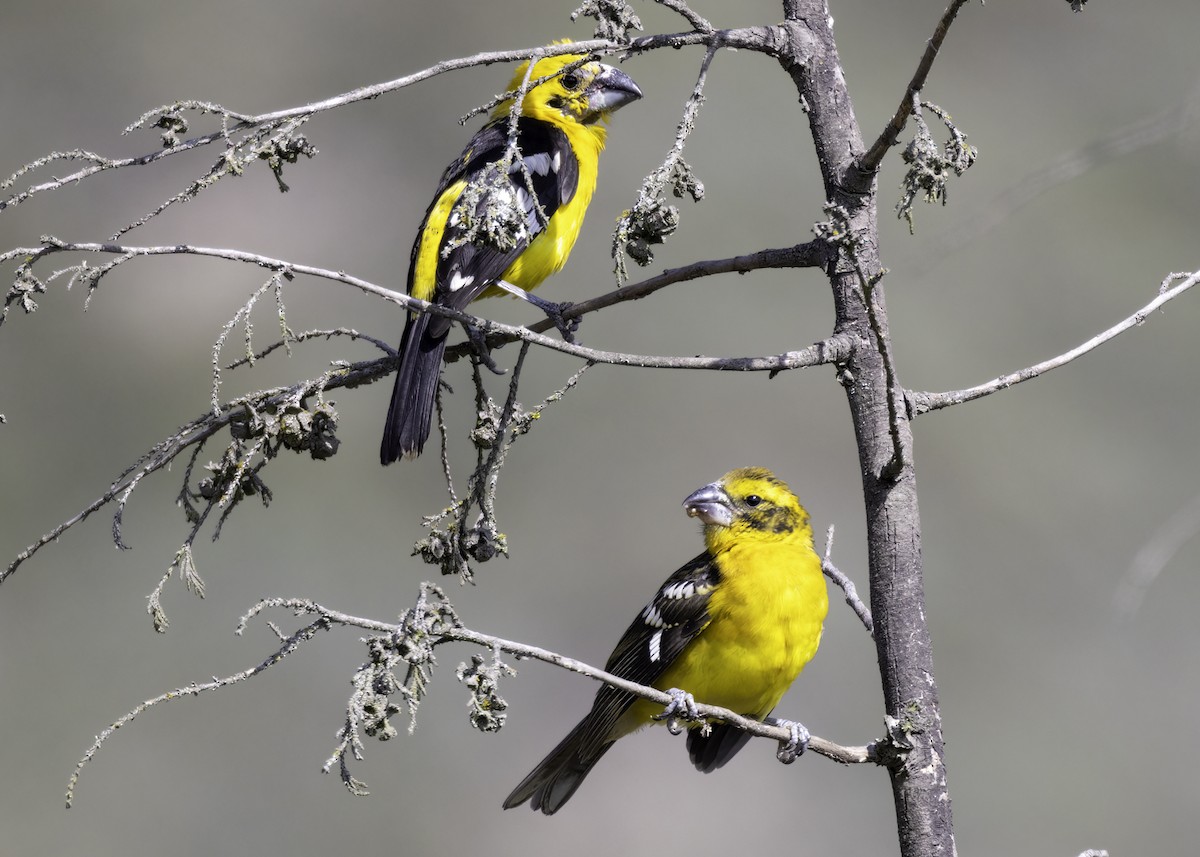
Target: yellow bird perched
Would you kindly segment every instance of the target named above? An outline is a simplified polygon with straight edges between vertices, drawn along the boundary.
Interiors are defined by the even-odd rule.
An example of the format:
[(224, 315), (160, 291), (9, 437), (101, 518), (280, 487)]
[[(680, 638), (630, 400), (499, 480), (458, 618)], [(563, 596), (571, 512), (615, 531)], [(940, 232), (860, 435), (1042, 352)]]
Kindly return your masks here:
[[(623, 635), (604, 668), (618, 677), (671, 692), (683, 708), (692, 700), (723, 707), (756, 719), (766, 718), (817, 650), (829, 602), (819, 559), (814, 550), (808, 514), (785, 483), (764, 468), (741, 468), (694, 492), (683, 502), (688, 515), (702, 520), (706, 550), (669, 577)], [(510, 794), (503, 804), (506, 809), (526, 803), (548, 815), (559, 810), (614, 741), (655, 721), (662, 707), (605, 684), (596, 695), (591, 711)], [(696, 769), (707, 772), (722, 766), (749, 740), (749, 734), (720, 722), (709, 729), (690, 726), (686, 746)], [(791, 724), (800, 752), (807, 742), (807, 732), (798, 724)]]
[[(407, 291), (413, 297), (461, 311), (476, 298), (508, 292), (528, 300), (549, 313), (562, 330), (561, 307), (526, 294), (564, 265), (575, 243), (596, 185), (598, 160), (606, 140), (605, 122), (613, 111), (643, 95), (633, 80), (619, 69), (567, 53), (536, 61), (528, 81), (551, 78), (525, 93), (515, 125), (516, 152), (510, 148), (512, 98), (499, 104), (456, 160), (446, 169), (419, 231), (411, 255)], [(381, 463), (419, 456), (430, 432), (431, 417), (450, 320), (432, 314), (409, 314), (399, 350), (400, 360), (381, 446)], [(526, 80), (529, 62), (519, 65), (508, 89), (516, 92)]]

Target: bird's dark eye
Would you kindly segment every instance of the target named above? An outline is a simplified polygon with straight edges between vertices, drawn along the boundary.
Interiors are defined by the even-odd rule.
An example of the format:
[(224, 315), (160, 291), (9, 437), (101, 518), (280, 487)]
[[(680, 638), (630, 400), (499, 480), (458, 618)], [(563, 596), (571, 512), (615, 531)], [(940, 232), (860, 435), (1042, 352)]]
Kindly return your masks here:
[(748, 506), (752, 507), (756, 507), (762, 502), (762, 498), (757, 495), (752, 494), (745, 497), (745, 502)]
[(561, 75), (561, 82), (564, 88), (570, 91), (574, 91), (580, 86), (581, 80), (580, 76), (574, 72), (569, 72)]

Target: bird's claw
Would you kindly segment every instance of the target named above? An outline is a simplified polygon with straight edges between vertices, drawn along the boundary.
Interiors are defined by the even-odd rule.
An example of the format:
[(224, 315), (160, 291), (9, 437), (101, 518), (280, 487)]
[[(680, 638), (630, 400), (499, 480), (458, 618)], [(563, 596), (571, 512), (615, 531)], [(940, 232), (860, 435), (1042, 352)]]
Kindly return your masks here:
[(807, 749), (811, 736), (809, 731), (802, 723), (774, 718), (768, 718), (768, 722), (772, 725), (780, 726), (789, 730), (790, 736), (787, 741), (780, 741), (777, 753), (777, 759), (784, 764), (791, 764)]
[(574, 335), (579, 328), (581, 319), (577, 317), (569, 320), (565, 318), (564, 313), (573, 305), (570, 301), (559, 303), (548, 301), (529, 294), (527, 299), (544, 312), (566, 342), (575, 343)]
[(526, 290), (504, 280), (493, 281), (492, 285), (513, 296), (526, 301), (543, 311), (559, 332), (565, 341), (574, 343), (574, 333), (578, 330), (581, 320), (577, 317), (568, 321), (564, 316), (567, 309), (572, 306), (571, 302), (556, 303), (539, 297)]
[(684, 720), (694, 722), (702, 719), (698, 711), (693, 695), (678, 688), (672, 688), (666, 691), (671, 697), (671, 701), (660, 714), (653, 716), (657, 720), (666, 720), (668, 730), (674, 735), (678, 735), (685, 728), (680, 721)]
[(569, 320), (562, 315), (574, 304), (568, 301), (553, 305), (555, 310), (547, 313), (562, 337), (566, 342), (574, 344), (575, 340), (574, 334), (578, 331), (581, 320), (578, 316)]
[(506, 371), (497, 365), (491, 355), (491, 350), (487, 343), (485, 334), (477, 328), (468, 325), (465, 326), (469, 342), (480, 363), (494, 374), (499, 375), (505, 375)]

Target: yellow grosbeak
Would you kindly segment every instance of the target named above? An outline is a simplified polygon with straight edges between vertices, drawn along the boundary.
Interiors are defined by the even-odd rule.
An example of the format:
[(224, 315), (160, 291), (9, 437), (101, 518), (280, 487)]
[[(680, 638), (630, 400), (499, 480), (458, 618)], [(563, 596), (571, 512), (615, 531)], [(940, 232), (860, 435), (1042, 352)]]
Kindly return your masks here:
[[(596, 185), (598, 160), (606, 139), (605, 122), (613, 111), (642, 96), (632, 78), (613, 67), (572, 54), (542, 58), (534, 66), (528, 80), (552, 77), (524, 94), (515, 127), (516, 153), (509, 148), (513, 99), (498, 104), (487, 123), (473, 136), (460, 156), (446, 169), (413, 246), (406, 290), (413, 297), (460, 311), (477, 298), (508, 292), (552, 311), (556, 307), (526, 294), (563, 266), (576, 240)], [(430, 432), (431, 417), (450, 320), (432, 314), (409, 314), (399, 350), (400, 360), (381, 446), (381, 463), (419, 456)], [(509, 88), (516, 92), (527, 78), (528, 62), (518, 67)], [(497, 219), (509, 221), (505, 236), (498, 239), (492, 226)]]
[[(762, 720), (767, 717), (817, 650), (829, 602), (819, 559), (814, 551), (808, 514), (785, 483), (761, 467), (735, 470), (688, 496), (683, 503), (688, 515), (702, 520), (706, 549), (667, 579), (624, 634), (606, 663), (605, 670), (633, 682), (692, 695), (696, 701), (719, 706)], [(534, 810), (553, 815), (570, 797), (614, 741), (654, 721), (663, 708), (605, 684), (596, 695), (591, 711), (510, 794), (503, 804), (506, 809), (528, 802)], [(725, 764), (749, 740), (749, 734), (720, 722), (708, 730), (689, 726), (687, 749), (696, 768), (707, 773)]]

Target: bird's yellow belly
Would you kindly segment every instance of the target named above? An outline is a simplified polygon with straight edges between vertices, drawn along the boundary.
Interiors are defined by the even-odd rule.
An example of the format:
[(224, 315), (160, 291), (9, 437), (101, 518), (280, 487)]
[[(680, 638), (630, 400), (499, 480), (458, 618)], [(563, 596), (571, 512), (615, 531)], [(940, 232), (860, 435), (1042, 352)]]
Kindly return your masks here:
[[(550, 276), (558, 272), (566, 262), (578, 236), (583, 209), (574, 214), (576, 207), (572, 202), (569, 211), (561, 209), (549, 223), (544, 231), (537, 235), (502, 275), (500, 279), (527, 291), (533, 290)], [(507, 294), (501, 289), (491, 285), (480, 297), (491, 297)]]
[[(764, 717), (775, 707), (818, 648), (828, 604), (826, 588), (816, 556), (798, 566), (805, 570), (778, 580), (770, 567), (775, 561), (788, 563), (785, 567), (797, 567), (796, 557), (763, 558), (761, 547), (752, 565), (764, 565), (764, 574), (771, 574), (770, 599), (763, 600), (764, 582), (746, 571), (725, 581), (714, 594), (709, 606), (711, 622), (654, 684), (661, 689), (679, 688), (692, 694), (697, 702), (715, 705), (758, 718)], [(636, 715), (649, 716), (662, 710), (648, 702), (642, 702)]]

